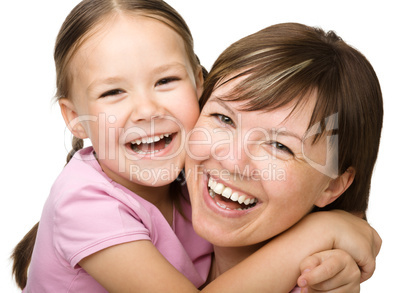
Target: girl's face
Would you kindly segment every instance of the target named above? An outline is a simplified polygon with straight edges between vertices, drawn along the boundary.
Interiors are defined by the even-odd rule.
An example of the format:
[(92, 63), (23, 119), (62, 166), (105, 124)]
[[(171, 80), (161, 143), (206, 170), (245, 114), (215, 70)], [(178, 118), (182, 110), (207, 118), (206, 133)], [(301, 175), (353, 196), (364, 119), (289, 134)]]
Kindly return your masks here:
[(192, 220), (197, 233), (217, 246), (247, 246), (265, 241), (282, 232), (294, 224), (310, 211), (314, 205), (325, 206), (329, 197), (330, 178), (319, 172), (307, 163), (304, 150), (308, 150), (311, 159), (318, 163), (325, 159), (326, 152), (325, 139), (302, 149), (302, 141), (308, 127), (315, 99), (313, 94), (307, 104), (290, 115), (293, 105), (286, 106), (269, 112), (257, 111), (251, 112), (239, 111), (242, 102), (230, 102), (219, 100), (219, 96), (225, 95), (237, 81), (232, 81), (215, 90), (204, 107), (195, 128), (189, 137), (186, 170), (193, 212)]
[(89, 137), (91, 141), (102, 169), (110, 178), (134, 191), (145, 186), (160, 186), (169, 184), (177, 177), (184, 164), (184, 145), (186, 133), (192, 129), (199, 115), (198, 99), (202, 89), (202, 78), (200, 72), (194, 73), (188, 59), (182, 39), (178, 34), (162, 22), (142, 16), (119, 15), (103, 22), (94, 29), (94, 33), (85, 40), (72, 59), (69, 68), (72, 79), (71, 88), (71, 96), (60, 101), (63, 115), (70, 123), (70, 128), (75, 135), (82, 138)]

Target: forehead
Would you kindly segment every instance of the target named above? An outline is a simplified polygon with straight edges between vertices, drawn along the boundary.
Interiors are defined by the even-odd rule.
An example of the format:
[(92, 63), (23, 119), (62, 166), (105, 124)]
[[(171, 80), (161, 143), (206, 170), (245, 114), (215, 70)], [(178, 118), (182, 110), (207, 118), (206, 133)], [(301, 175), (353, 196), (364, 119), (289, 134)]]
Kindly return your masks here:
[[(236, 75), (232, 75), (218, 83), (211, 95), (209, 100), (220, 104), (224, 107), (234, 108), (237, 113), (249, 113), (256, 117), (260, 117), (257, 123), (262, 127), (267, 124), (268, 121), (275, 121), (276, 125), (286, 125), (288, 121), (298, 121), (299, 125), (303, 127), (298, 132), (304, 130), (305, 133), (309, 126), (317, 100), (317, 92), (313, 91), (306, 95), (289, 99), (289, 102), (283, 105), (278, 106), (274, 100), (271, 104), (267, 103), (266, 107), (258, 110), (252, 110), (249, 106), (251, 97), (245, 100), (242, 96), (243, 90), (238, 90), (239, 85), (241, 87), (244, 80), (248, 79), (250, 75), (244, 75), (240, 76)], [(257, 97), (261, 100), (264, 98)]]
[(77, 80), (90, 83), (95, 79), (107, 79), (114, 76), (139, 77), (138, 71), (142, 72), (155, 70), (168, 64), (176, 64), (191, 73), (191, 66), (187, 56), (183, 39), (172, 29), (161, 21), (147, 16), (127, 14), (118, 14), (120, 15), (109, 16), (87, 33), (74, 54), (69, 65), (70, 78), (73, 86)]
[[(100, 51), (100, 53), (107, 53), (107, 50), (116, 52), (120, 50), (122, 53), (126, 49), (131, 49), (133, 45), (139, 49), (146, 49), (153, 46), (158, 49), (161, 53), (166, 52), (173, 47), (181, 53), (185, 53), (184, 49), (184, 41), (176, 32), (163, 22), (154, 18), (146, 16), (134, 14), (122, 13), (123, 14), (113, 15), (106, 18), (99, 23), (84, 36), (77, 47), (76, 53), (86, 53)], [(131, 55), (125, 55), (126, 59)], [(148, 54), (156, 53), (152, 51)]]

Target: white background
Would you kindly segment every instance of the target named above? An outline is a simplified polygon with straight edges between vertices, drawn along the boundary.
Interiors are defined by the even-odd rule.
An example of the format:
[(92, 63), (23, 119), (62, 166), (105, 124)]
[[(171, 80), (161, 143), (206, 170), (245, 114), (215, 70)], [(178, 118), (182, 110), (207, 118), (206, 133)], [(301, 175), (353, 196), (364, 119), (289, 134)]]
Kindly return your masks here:
[[(401, 228), (400, 208), (402, 204), (400, 182), (402, 161), (400, 152), (402, 141), (399, 127), (402, 103), (400, 86), (402, 82), (401, 39), (402, 23), (396, 1), (329, 1), (319, 0), (315, 1), (211, 0), (196, 1), (182, 0), (167, 0), (184, 16), (194, 35), (196, 52), (208, 70), (220, 52), (230, 44), (242, 37), (269, 25), (281, 22), (299, 22), (335, 31), (346, 41), (364, 53), (377, 72), (383, 91), (385, 110), (385, 118), (380, 152), (374, 175), (369, 210), (369, 222), (378, 230), (383, 240), (383, 247), (377, 259), (377, 269), (375, 275), (362, 285), (362, 292), (396, 292), (400, 282), (402, 257), (399, 236)], [(40, 218), (41, 210), (52, 183), (63, 167), (69, 144), (70, 138), (65, 129), (58, 107), (51, 102), (55, 89), (55, 78), (52, 54), (55, 38), (63, 20), (78, 0), (26, 0), (12, 1), (2, 1), (0, 12), (0, 64), (1, 190), (0, 225), (2, 230), (0, 249), (0, 292), (19, 292), (11, 279), (11, 263), (8, 258), (13, 247)]]

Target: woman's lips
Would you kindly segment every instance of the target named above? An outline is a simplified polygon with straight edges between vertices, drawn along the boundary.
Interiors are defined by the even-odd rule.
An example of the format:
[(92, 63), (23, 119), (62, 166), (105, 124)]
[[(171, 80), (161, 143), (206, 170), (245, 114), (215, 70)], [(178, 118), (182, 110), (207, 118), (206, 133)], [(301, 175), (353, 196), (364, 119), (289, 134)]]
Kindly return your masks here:
[(218, 213), (222, 213), (228, 217), (234, 217), (243, 215), (249, 212), (258, 205), (258, 199), (244, 193), (239, 190), (235, 190), (235, 188), (227, 186), (223, 183), (218, 181), (218, 179), (213, 178), (208, 174), (206, 174), (204, 181), (206, 191), (204, 196), (207, 204), (211, 209)]
[(241, 193), (237, 191), (232, 190), (232, 188), (226, 186), (222, 183), (218, 183), (216, 180), (209, 176), (208, 183), (208, 187), (209, 195), (214, 199), (218, 196), (219, 201), (216, 201), (217, 205), (223, 208), (228, 209), (245, 210), (254, 207), (258, 202), (257, 198), (246, 195)]

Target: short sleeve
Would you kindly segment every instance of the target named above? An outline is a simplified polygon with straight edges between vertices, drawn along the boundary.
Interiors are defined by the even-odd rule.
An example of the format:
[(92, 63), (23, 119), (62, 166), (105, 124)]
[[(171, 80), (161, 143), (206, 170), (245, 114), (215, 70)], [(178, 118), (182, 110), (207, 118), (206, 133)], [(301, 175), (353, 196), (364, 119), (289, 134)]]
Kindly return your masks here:
[(58, 197), (59, 199), (55, 208), (54, 219), (54, 243), (56, 250), (62, 258), (68, 261), (73, 268), (84, 258), (92, 254), (108, 247), (123, 243), (139, 240), (150, 240), (150, 236), (147, 227), (145, 227), (141, 218), (148, 217), (137, 201), (120, 190), (110, 185), (95, 182), (84, 185), (61, 189), (66, 191)]

